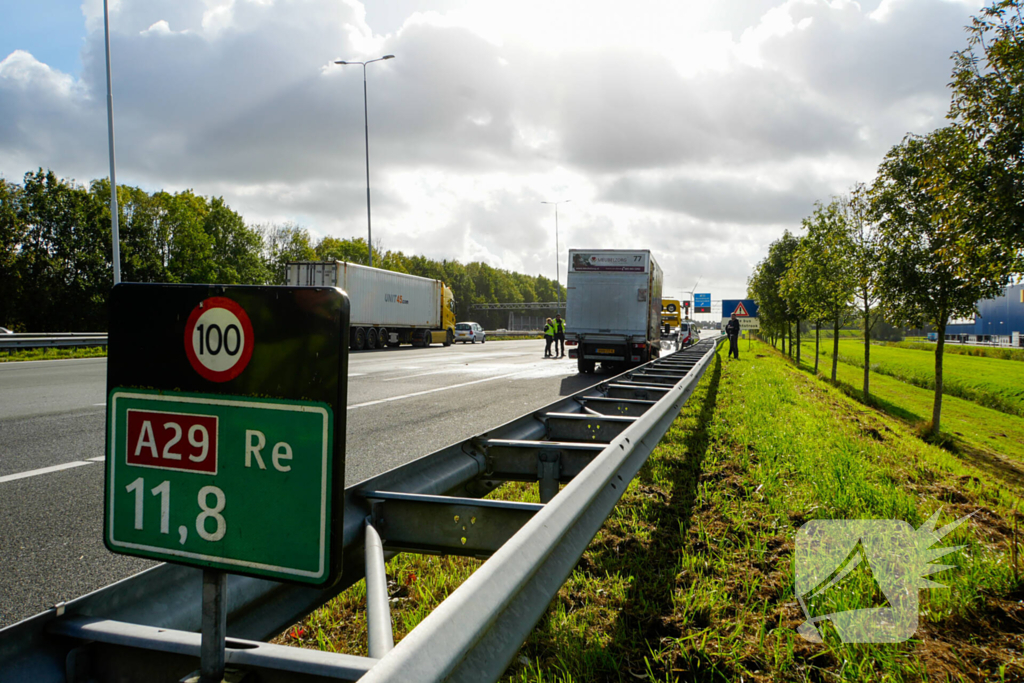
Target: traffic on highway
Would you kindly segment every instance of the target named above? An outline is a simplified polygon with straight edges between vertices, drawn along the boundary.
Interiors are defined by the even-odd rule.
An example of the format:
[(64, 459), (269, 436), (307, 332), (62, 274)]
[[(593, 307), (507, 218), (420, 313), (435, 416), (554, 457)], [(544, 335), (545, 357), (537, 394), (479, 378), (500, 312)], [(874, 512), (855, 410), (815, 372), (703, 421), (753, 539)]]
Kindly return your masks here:
[[(106, 358), (0, 364), (0, 431), (0, 498), (4, 512), (0, 517), (0, 628), (128, 576), (150, 565), (150, 561), (107, 553), (101, 535), (103, 483)], [(574, 361), (543, 359), (540, 339), (440, 348), (401, 347), (380, 352), (355, 352), (350, 355), (348, 394), (346, 484), (352, 484), (522, 414), (559, 396), (577, 391), (601, 378), (578, 377)]]

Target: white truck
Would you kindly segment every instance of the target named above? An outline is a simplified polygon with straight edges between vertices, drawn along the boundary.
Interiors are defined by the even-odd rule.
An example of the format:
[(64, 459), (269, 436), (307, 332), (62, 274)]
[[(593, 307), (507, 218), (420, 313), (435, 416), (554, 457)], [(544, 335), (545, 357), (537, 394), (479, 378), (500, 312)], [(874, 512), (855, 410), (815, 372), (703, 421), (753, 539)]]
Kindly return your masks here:
[(409, 343), (415, 346), (429, 346), (432, 342), (450, 346), (453, 340), (456, 316), (452, 290), (442, 281), (340, 261), (286, 263), (286, 284), (290, 286), (340, 287), (348, 294), (350, 301), (350, 349), (355, 350), (372, 349)]
[(575, 357), (580, 373), (592, 373), (599, 361), (605, 370), (614, 370), (641, 364), (659, 356), (663, 276), (662, 270), (649, 250), (570, 249), (567, 277), (566, 318), (566, 345), (570, 347), (570, 357)]

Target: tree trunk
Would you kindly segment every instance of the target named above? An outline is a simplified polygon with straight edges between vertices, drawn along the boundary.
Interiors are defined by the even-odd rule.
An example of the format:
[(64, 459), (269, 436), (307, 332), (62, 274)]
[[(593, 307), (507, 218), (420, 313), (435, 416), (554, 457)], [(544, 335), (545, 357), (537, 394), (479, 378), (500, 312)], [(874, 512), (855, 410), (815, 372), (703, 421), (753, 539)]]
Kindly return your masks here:
[(933, 412), (931, 433), (935, 435), (939, 435), (943, 385), (943, 364), (944, 342), (946, 323), (945, 314), (940, 319), (941, 321), (938, 327), (938, 336), (935, 354), (935, 390), (933, 406)]
[(787, 329), (789, 348), (789, 356), (792, 360), (793, 354), (793, 332), (791, 323), (787, 323)]
[(834, 333), (833, 342), (833, 351), (832, 366), (831, 379), (834, 384), (837, 380), (837, 369), (839, 345), (839, 338), (840, 320), (838, 316), (834, 320), (834, 324), (833, 329)]
[(799, 368), (801, 357), (801, 336), (800, 323), (799, 318), (796, 323), (796, 357), (797, 365)]
[(865, 403), (870, 402), (869, 384), (870, 368), (870, 303), (865, 289), (863, 300), (864, 300), (864, 363), (863, 386), (863, 399)]
[(820, 341), (820, 320), (816, 321), (815, 350), (815, 357), (814, 374), (817, 375), (819, 367)]

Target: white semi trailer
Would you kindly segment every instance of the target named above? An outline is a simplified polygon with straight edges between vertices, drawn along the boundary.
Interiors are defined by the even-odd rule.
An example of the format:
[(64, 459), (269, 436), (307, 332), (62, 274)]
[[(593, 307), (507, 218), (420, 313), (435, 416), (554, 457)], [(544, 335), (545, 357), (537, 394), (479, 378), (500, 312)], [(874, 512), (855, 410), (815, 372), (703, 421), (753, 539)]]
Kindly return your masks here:
[(569, 253), (566, 306), (566, 345), (570, 347), (570, 357), (576, 357), (580, 373), (594, 372), (596, 363), (600, 362), (603, 368), (612, 370), (638, 365), (658, 357), (660, 353), (663, 272), (649, 250), (571, 249)]
[(354, 350), (382, 348), (407, 343), (418, 346), (441, 343), (448, 347), (454, 339), (455, 303), (452, 290), (442, 281), (340, 261), (286, 263), (286, 284), (290, 286), (324, 286), (341, 288), (348, 294), (350, 301), (350, 348)]

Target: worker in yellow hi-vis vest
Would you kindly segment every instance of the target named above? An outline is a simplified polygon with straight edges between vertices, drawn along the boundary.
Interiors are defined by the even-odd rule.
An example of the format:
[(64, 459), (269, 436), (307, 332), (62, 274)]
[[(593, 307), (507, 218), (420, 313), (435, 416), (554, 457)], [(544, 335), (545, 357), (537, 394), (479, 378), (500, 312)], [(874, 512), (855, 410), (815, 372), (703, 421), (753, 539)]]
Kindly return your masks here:
[(556, 327), (551, 318), (547, 318), (546, 321), (544, 330), (545, 346), (544, 358), (552, 357), (551, 350), (551, 346), (554, 339), (555, 331)]

